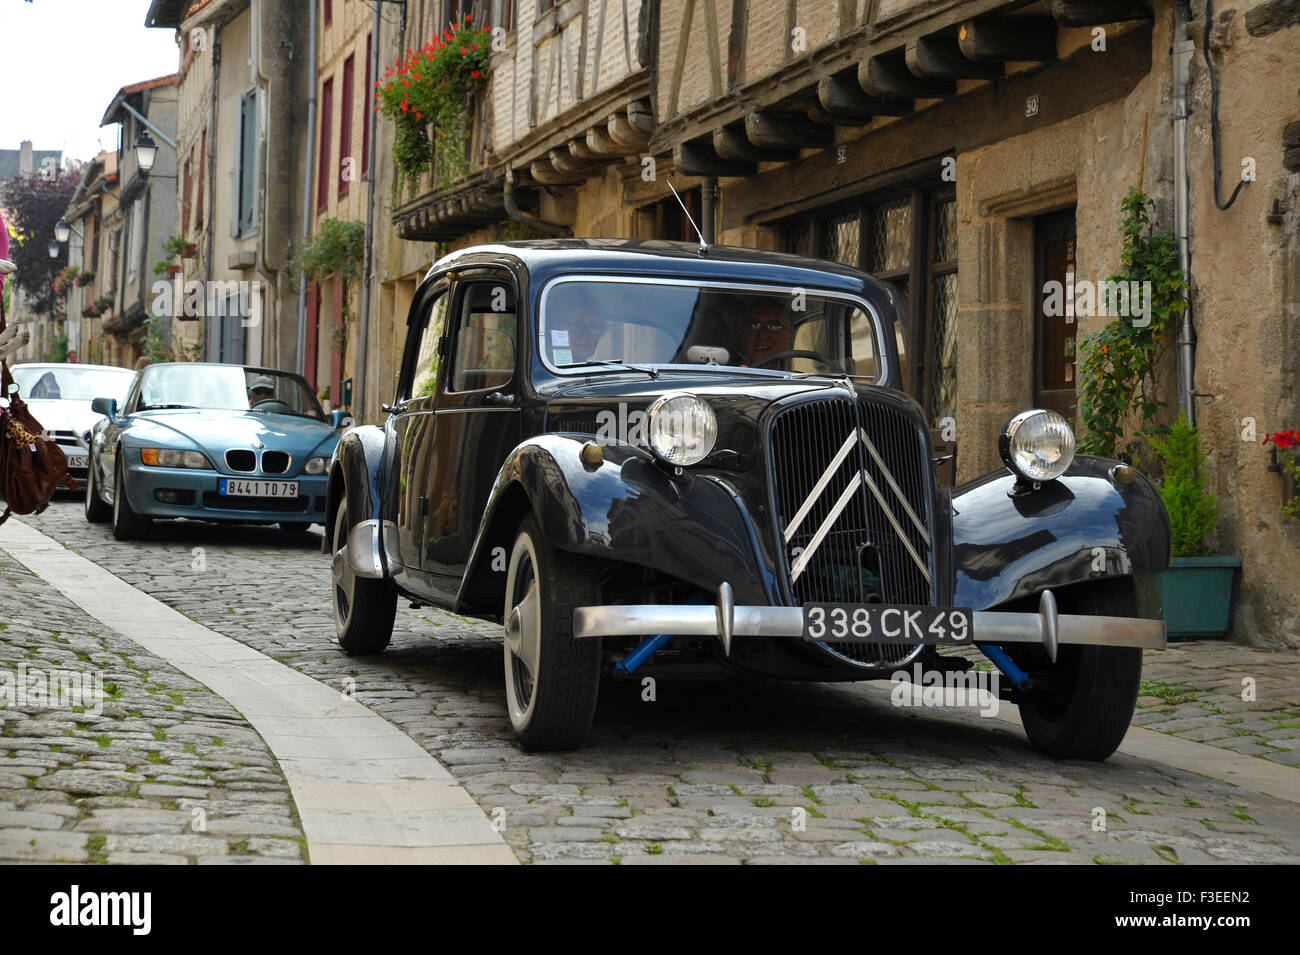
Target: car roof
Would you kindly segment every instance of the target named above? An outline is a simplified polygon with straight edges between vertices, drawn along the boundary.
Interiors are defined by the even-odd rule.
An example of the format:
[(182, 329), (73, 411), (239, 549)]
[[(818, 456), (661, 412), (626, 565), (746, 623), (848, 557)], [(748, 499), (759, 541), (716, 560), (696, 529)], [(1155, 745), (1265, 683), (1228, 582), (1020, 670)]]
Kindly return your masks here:
[(434, 263), (426, 277), (458, 265), (485, 264), (506, 264), (511, 258), (523, 266), (535, 282), (563, 272), (616, 273), (758, 281), (796, 286), (805, 285), (863, 294), (880, 287), (876, 279), (861, 271), (832, 261), (744, 247), (710, 245), (702, 254), (698, 243), (635, 239), (541, 239), (478, 245), (455, 251)]
[(135, 370), (117, 366), (83, 363), (55, 362), (25, 362), (12, 365), (13, 369), (23, 368), (78, 369), (87, 369), (101, 371), (117, 371), (134, 374)]
[(299, 373), (268, 367), (219, 362), (159, 362), (146, 365), (142, 372), (152, 368), (171, 367), (184, 367), (188, 368), (209, 367), (238, 368), (247, 372), (262, 373), (295, 377), (303, 377)]

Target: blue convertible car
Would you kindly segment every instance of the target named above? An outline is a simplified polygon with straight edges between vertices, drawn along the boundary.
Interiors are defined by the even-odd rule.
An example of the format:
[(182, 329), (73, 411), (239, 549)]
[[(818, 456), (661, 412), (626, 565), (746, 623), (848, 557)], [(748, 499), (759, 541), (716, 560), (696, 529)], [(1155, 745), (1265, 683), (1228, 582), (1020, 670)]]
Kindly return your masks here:
[(168, 363), (146, 366), (135, 379), (120, 410), (114, 398), (97, 397), (91, 406), (104, 417), (92, 429), (90, 463), (85, 500), (86, 520), (100, 522), (111, 519), (115, 538), (130, 539), (146, 535), (153, 518), (185, 518), (246, 523), (278, 523), (286, 531), (301, 531), (324, 518), (327, 470), (341, 428), (352, 421), (342, 410), (326, 416), (306, 381), (300, 376), (269, 369), (225, 364)]

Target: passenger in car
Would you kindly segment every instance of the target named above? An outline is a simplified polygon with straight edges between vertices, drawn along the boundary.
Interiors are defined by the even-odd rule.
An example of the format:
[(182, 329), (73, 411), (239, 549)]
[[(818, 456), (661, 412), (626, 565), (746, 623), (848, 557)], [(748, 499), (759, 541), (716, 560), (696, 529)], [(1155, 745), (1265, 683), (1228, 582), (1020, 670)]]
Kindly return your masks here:
[(794, 337), (793, 323), (789, 312), (776, 301), (759, 299), (747, 312), (742, 325), (743, 338), (742, 351), (743, 359), (742, 364), (746, 366), (754, 365), (766, 357), (792, 348)]

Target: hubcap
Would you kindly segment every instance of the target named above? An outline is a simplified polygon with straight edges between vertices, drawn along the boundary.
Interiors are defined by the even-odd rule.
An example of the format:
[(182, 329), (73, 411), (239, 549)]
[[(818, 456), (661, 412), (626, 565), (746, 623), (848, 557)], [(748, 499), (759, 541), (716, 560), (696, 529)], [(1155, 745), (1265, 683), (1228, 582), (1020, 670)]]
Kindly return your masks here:
[(336, 520), (334, 535), (335, 548), (331, 563), (331, 571), (336, 619), (339, 627), (346, 627), (350, 616), (355, 580), (355, 574), (351, 568), (347, 555), (347, 523), (345, 506), (340, 506)]
[(508, 697), (512, 718), (518, 723), (525, 719), (533, 705), (540, 653), (541, 631), (541, 598), (535, 575), (535, 559), (530, 540), (522, 538), (516, 545), (509, 570), (507, 592), (510, 609), (506, 616), (504, 644)]

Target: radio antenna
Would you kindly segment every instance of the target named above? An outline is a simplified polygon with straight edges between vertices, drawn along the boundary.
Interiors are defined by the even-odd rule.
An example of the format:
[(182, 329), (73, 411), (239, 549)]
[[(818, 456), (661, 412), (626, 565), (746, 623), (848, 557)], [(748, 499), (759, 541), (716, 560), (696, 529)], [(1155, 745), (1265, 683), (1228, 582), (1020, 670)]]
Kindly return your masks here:
[(708, 245), (702, 235), (701, 231), (689, 211), (686, 205), (677, 191), (673, 186), (670, 180), (666, 180), (669, 187), (681, 207), (686, 218), (696, 232), (699, 239), (699, 244), (698, 255), (705, 255), (708, 249)]

